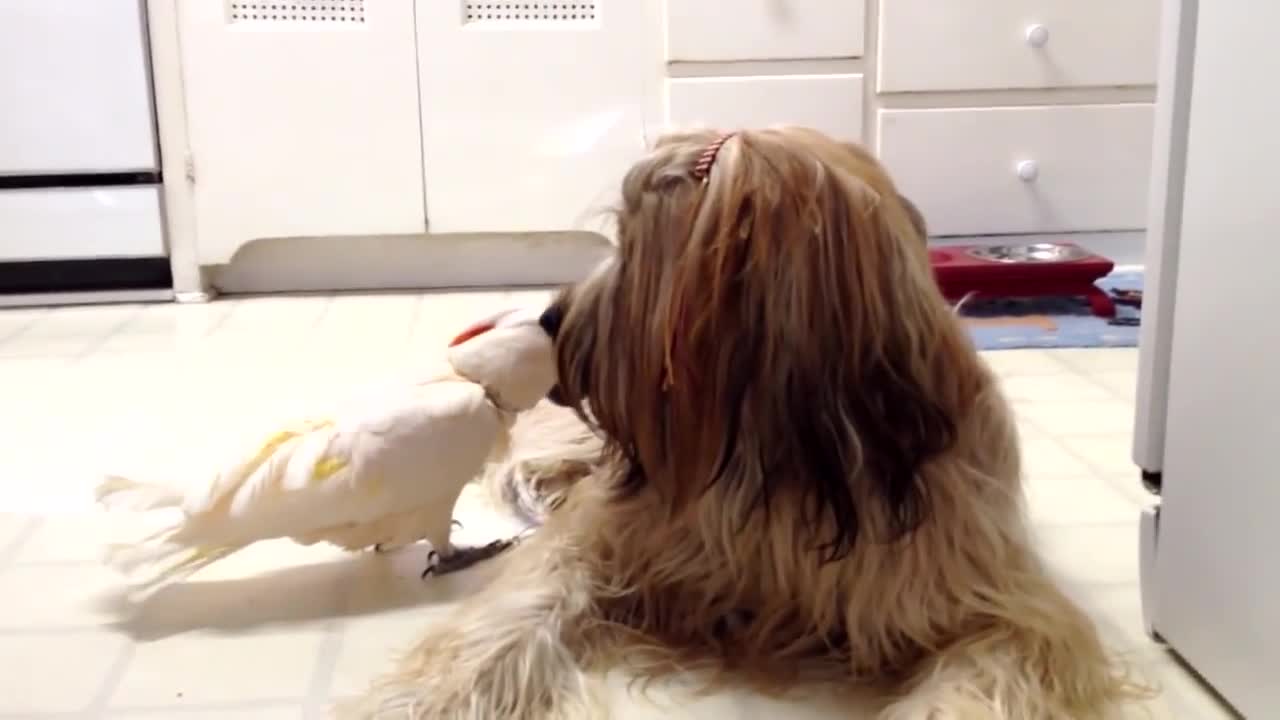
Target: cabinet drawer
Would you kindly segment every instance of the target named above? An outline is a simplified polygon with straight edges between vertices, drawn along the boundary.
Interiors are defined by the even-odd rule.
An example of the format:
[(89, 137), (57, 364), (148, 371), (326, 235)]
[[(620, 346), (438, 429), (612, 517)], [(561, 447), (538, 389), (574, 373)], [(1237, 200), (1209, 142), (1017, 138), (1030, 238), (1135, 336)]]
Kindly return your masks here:
[(1051, 88), (1098, 86), (1138, 86), (1155, 84), (1159, 28), (1160, 0), (945, 0), (894, 0), (880, 3), (879, 92), (945, 91), (975, 89)]
[(835, 137), (856, 141), (862, 137), (863, 76), (859, 74), (835, 75), (761, 76), (748, 77), (684, 78), (668, 80), (668, 122), (676, 127), (757, 128), (785, 124), (812, 127)]
[(878, 117), (879, 155), (904, 193), (919, 205), (934, 235), (964, 235), (1140, 229), (1145, 225), (1152, 143), (1153, 107), (1149, 104), (964, 109), (882, 110)]
[(865, 16), (865, 0), (666, 0), (667, 61), (724, 61), (861, 57), (864, 50)]
[(4, 228), (0, 243), (0, 262), (17, 261), (130, 257), (157, 257), (166, 255), (160, 204), (159, 186), (132, 186), (126, 187), (27, 189), (0, 191), (0, 228)]

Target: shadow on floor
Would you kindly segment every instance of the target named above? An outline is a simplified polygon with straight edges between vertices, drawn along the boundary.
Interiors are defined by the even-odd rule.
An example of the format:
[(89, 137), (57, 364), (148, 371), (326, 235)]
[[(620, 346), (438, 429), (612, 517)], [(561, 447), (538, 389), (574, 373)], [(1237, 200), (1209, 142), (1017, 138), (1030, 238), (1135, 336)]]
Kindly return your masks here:
[(450, 604), (478, 592), (496, 575), (506, 558), (500, 557), (460, 573), (422, 579), (417, 575), (425, 549), (414, 547), (392, 556), (380, 556), (370, 553), (340, 558), (330, 561), (290, 567), (241, 578), (182, 582), (163, 588), (144, 598), (132, 597), (127, 587), (97, 598), (100, 608), (118, 619), (113, 627), (139, 641), (155, 640), (196, 630), (240, 632), (267, 627), (305, 624), (336, 618), (349, 618), (414, 607)]

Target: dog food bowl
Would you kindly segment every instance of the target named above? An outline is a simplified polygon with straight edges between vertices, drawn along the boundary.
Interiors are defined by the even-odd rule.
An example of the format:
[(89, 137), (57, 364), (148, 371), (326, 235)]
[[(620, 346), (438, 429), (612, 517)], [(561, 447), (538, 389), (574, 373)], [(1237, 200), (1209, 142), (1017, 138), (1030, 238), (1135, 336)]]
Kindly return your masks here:
[(989, 246), (969, 245), (930, 249), (929, 258), (935, 277), (944, 296), (953, 302), (968, 297), (991, 298), (1019, 298), (1065, 296), (1075, 296), (1087, 298), (1093, 311), (1099, 317), (1115, 317), (1115, 307), (1111, 297), (1096, 285), (1095, 281), (1111, 272), (1114, 266), (1113, 262), (1072, 244), (1034, 243), (1030, 244)]
[(1021, 245), (1004, 245), (977, 247), (969, 250), (968, 255), (981, 260), (1004, 263), (1056, 263), (1077, 261), (1091, 255), (1080, 246), (1049, 243), (1036, 243)]

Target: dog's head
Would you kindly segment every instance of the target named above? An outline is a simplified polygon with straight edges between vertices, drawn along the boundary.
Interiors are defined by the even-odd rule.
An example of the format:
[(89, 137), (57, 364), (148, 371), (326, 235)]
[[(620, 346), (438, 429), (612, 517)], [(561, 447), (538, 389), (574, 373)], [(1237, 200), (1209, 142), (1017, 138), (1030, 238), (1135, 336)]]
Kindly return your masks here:
[(785, 502), (809, 519), (819, 543), (834, 557), (849, 551), (861, 531), (886, 540), (906, 534), (926, 518), (929, 496), (920, 468), (952, 446), (966, 401), (963, 361), (974, 355), (932, 280), (920, 218), (871, 155), (807, 129), (783, 128), (735, 133), (722, 145), (706, 173), (697, 165), (720, 135), (704, 132), (669, 135), (627, 174), (617, 215), (618, 251), (586, 280), (564, 290), (543, 316), (544, 327), (556, 337), (560, 381), (553, 399), (574, 407), (604, 434), (608, 446), (626, 466), (619, 492), (655, 492), (678, 511), (713, 488), (735, 493), (734, 511), (756, 513)]

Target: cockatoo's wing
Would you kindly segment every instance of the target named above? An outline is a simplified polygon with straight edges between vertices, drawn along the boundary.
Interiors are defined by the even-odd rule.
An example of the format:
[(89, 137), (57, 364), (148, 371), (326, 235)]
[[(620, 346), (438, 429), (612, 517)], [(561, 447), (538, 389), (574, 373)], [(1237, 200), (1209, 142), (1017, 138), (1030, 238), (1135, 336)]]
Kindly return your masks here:
[(438, 506), (446, 538), (453, 506), (463, 487), (480, 472), (505, 427), (503, 418), (488, 401), (481, 386), (461, 380), (445, 380), (405, 389), (392, 402), (387, 397), (351, 413), (276, 434), (254, 457), (222, 474), (203, 497), (189, 498), (186, 507), (190, 539), (201, 544), (242, 544), (262, 539), (285, 537), (322, 538), (327, 529), (337, 530), (354, 525), (372, 525), (427, 506)]

